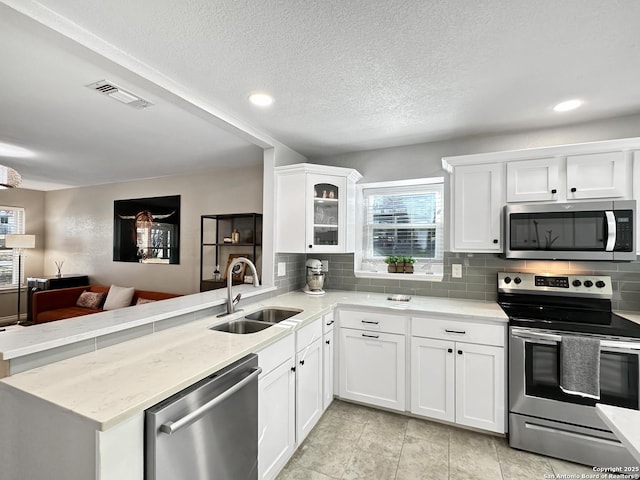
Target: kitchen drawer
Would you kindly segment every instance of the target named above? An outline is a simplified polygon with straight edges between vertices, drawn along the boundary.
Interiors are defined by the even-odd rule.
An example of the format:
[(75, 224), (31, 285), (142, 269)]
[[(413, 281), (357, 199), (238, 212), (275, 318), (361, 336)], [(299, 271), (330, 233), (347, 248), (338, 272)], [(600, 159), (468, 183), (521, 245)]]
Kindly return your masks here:
[(296, 332), (296, 351), (299, 352), (315, 341), (322, 338), (322, 318), (318, 318), (302, 328)]
[(323, 333), (324, 334), (331, 332), (334, 328), (335, 321), (334, 320), (334, 312), (332, 311), (331, 313), (327, 314), (322, 317)]
[(340, 327), (352, 328), (362, 330), (378, 331), (388, 333), (405, 334), (407, 329), (407, 321), (408, 317), (366, 311), (344, 310), (340, 310), (339, 315)]
[(263, 377), (277, 367), (295, 355), (295, 340), (294, 335), (290, 334), (275, 343), (268, 346), (257, 353), (258, 357), (258, 363), (262, 370), (260, 377)]
[(506, 326), (445, 319), (429, 317), (412, 317), (412, 336), (423, 337), (472, 343), (504, 347), (505, 343)]

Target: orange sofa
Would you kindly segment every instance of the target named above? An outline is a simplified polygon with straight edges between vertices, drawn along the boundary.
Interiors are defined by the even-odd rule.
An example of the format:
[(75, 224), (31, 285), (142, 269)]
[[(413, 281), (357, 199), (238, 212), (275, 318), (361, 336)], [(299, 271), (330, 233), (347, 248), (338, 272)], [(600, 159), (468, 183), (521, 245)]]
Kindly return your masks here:
[[(103, 311), (102, 309), (93, 309), (81, 307), (76, 305), (79, 297), (84, 291), (108, 293), (110, 286), (94, 285), (86, 286), (52, 290), (41, 291), (33, 293), (32, 314), (32, 323), (37, 324), (96, 313)], [(131, 304), (135, 306), (139, 298), (149, 300), (161, 300), (182, 296), (177, 294), (139, 290), (135, 290)]]

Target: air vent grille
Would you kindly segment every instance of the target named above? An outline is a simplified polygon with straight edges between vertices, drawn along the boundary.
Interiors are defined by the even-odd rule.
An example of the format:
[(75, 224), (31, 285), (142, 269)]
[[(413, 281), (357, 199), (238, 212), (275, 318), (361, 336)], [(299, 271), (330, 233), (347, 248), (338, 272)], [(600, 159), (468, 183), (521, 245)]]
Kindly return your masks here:
[(137, 109), (143, 109), (153, 105), (152, 103), (129, 91), (125, 90), (109, 81), (102, 80), (85, 86), (89, 88), (104, 94), (120, 102)]

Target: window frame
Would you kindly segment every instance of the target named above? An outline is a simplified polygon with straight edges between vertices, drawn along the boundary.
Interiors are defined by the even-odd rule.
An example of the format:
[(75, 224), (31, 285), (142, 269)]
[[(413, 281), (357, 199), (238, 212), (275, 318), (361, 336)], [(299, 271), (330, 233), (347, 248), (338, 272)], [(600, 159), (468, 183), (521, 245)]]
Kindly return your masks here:
[(6, 234), (24, 234), (26, 222), (25, 215), (25, 208), (5, 205), (0, 205), (0, 211), (5, 210), (9, 210), (21, 212), (17, 217), (18, 219), (18, 225), (15, 225), (11, 232), (4, 233), (0, 232), (0, 241), (2, 245), (0, 248), (0, 252), (7, 251), (11, 251), (12, 259), (12, 264), (11, 268), (12, 274), (12, 278), (10, 283), (4, 283), (0, 282), (0, 290), (9, 290), (18, 288), (18, 285), (24, 285), (25, 281), (25, 263), (23, 260), (21, 267), (21, 271), (18, 271), (19, 265), (18, 259), (19, 255), (19, 249), (15, 248), (8, 248), (4, 247), (4, 242)]
[[(356, 240), (356, 247), (354, 255), (354, 273), (356, 277), (365, 278), (378, 278), (414, 281), (442, 281), (443, 276), (442, 269), (445, 244), (445, 221), (444, 217), (445, 207), (445, 177), (424, 178), (362, 184), (357, 185)], [(437, 229), (436, 253), (433, 259), (419, 258), (414, 265), (415, 273), (402, 275), (395, 273), (387, 273), (386, 264), (382, 263), (382, 258), (367, 258), (367, 254), (372, 251), (373, 246), (370, 242), (365, 244), (369, 238), (368, 232), (371, 228), (367, 221), (367, 215), (365, 203), (366, 190), (389, 190), (389, 195), (399, 192), (404, 188), (419, 187), (425, 186), (432, 190), (437, 190), (440, 195), (440, 207), (435, 225)], [(427, 226), (427, 224), (406, 224), (407, 226), (414, 225), (419, 228)]]

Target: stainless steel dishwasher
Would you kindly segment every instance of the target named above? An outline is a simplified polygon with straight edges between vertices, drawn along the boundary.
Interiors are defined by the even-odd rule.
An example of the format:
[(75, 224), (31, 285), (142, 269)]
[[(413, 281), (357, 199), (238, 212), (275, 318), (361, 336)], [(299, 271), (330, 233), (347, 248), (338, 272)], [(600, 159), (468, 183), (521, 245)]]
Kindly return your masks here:
[(148, 409), (145, 413), (145, 480), (256, 480), (258, 476), (257, 462), (258, 454), (258, 376), (261, 370), (256, 355), (251, 354)]

